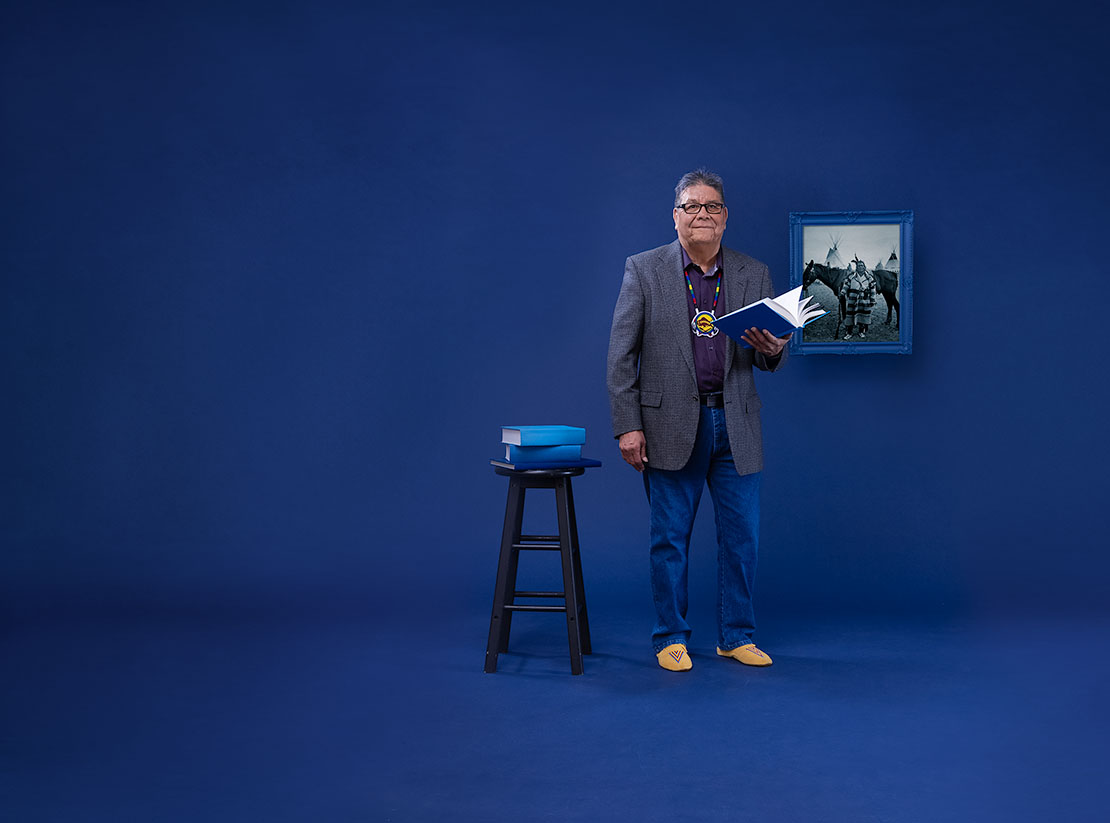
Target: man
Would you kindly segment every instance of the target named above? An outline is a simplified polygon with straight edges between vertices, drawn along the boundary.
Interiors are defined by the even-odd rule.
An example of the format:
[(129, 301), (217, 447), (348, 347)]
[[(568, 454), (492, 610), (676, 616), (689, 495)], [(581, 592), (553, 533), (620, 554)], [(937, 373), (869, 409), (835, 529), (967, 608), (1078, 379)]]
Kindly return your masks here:
[(859, 258), (855, 257), (849, 267), (848, 273), (841, 288), (841, 295), (844, 299), (846, 332), (844, 340), (852, 339), (856, 332), (862, 340), (866, 337), (875, 303), (876, 282), (873, 275)]
[(691, 630), (686, 620), (688, 552), (694, 519), (703, 488), (708, 483), (716, 514), (718, 546), (718, 654), (754, 666), (771, 665), (771, 658), (755, 646), (752, 598), (759, 535), (759, 494), (762, 463), (760, 401), (754, 385), (752, 366), (771, 372), (783, 365), (785, 339), (752, 327), (741, 338), (754, 348), (743, 348), (714, 327), (711, 320), (775, 293), (765, 264), (720, 245), (728, 215), (721, 177), (702, 169), (683, 176), (677, 185), (673, 217), (678, 239), (670, 244), (629, 257), (613, 319), (607, 369), (613, 427), (624, 459), (643, 475), (650, 506), (650, 573), (657, 618), (652, 638), (659, 665), (674, 672), (693, 668), (686, 648)]

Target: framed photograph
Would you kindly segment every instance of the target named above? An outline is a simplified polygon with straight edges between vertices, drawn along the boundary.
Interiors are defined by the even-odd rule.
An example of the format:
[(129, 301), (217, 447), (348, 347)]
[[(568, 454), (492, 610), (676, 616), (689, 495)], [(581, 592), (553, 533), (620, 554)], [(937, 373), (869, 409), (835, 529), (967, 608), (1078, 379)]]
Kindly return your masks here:
[(854, 212), (790, 212), (790, 287), (803, 286), (803, 296), (809, 296), (829, 312), (790, 338), (791, 354), (857, 354), (880, 353), (910, 354), (912, 350), (913, 242), (913, 211), (858, 211)]

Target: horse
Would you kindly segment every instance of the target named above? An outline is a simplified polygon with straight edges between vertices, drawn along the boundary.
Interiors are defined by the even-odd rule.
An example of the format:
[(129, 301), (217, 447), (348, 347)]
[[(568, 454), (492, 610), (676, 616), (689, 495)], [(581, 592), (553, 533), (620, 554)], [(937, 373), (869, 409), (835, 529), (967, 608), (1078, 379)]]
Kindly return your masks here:
[(810, 285), (819, 280), (832, 291), (838, 302), (837, 324), (832, 339), (838, 339), (841, 326), (845, 316), (845, 298), (840, 294), (841, 287), (848, 273), (848, 269), (830, 268), (822, 264), (817, 264), (811, 260), (806, 266), (803, 273), (803, 294), (807, 293)]
[(898, 311), (894, 321), (895, 329), (899, 328), (900, 314), (900, 305), (897, 295), (898, 291), (899, 273), (876, 268), (872, 273), (875, 277), (878, 288), (885, 300), (888, 311), (885, 324), (890, 326), (893, 311)]

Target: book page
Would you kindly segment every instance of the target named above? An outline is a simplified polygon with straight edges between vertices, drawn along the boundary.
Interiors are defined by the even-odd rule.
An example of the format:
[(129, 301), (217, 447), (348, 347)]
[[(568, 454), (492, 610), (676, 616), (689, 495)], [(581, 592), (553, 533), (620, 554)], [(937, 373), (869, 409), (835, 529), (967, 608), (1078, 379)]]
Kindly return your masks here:
[(799, 307), (800, 311), (800, 319), (803, 325), (807, 324), (818, 317), (828, 313), (818, 302), (811, 305), (807, 305), (812, 298), (810, 297)]
[(764, 298), (761, 302), (765, 304), (779, 315), (788, 321), (794, 326), (798, 325), (797, 319), (788, 306), (779, 303), (778, 299)]
[(801, 314), (802, 302), (801, 296), (802, 286), (799, 286), (775, 298), (774, 298), (772, 307), (781, 315), (792, 322), (795, 327), (802, 326), (800, 314)]

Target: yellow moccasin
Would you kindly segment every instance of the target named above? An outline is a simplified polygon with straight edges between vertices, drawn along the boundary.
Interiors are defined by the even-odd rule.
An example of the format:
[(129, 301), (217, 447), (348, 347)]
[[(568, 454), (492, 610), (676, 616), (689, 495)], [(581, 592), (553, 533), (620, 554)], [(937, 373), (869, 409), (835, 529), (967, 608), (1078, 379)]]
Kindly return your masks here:
[(660, 666), (665, 669), (671, 671), (686, 671), (692, 669), (692, 663), (690, 659), (685, 645), (676, 643), (669, 645), (656, 654)]
[(727, 651), (717, 648), (717, 654), (720, 656), (733, 658), (746, 665), (761, 667), (772, 665), (772, 659), (753, 644), (747, 644)]

